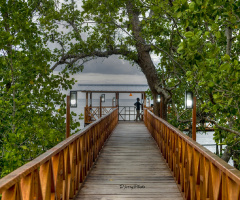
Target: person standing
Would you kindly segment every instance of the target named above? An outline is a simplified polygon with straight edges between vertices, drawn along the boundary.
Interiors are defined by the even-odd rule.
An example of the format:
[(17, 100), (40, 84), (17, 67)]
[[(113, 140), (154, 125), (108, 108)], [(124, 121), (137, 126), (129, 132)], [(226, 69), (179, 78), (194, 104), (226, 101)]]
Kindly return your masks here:
[(141, 99), (137, 98), (137, 102), (133, 105), (136, 106), (137, 115), (136, 116), (136, 122), (138, 119), (139, 117), (139, 122), (141, 120), (140, 117), (140, 108), (142, 104), (141, 105), (140, 100)]

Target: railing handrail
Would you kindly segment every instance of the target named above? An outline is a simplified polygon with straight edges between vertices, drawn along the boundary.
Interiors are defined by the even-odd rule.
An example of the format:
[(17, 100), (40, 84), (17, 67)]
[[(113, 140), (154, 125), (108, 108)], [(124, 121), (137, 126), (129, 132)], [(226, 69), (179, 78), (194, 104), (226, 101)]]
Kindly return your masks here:
[[(101, 106), (101, 108), (118, 108), (115, 106)], [(87, 108), (100, 108), (100, 106), (86, 106), (88, 107), (84, 107)]]
[(224, 172), (232, 178), (240, 185), (240, 171), (235, 168), (210, 151), (206, 148), (201, 145), (185, 134), (183, 133), (178, 129), (166, 121), (159, 117), (155, 115), (151, 112), (148, 110), (147, 112), (166, 126), (172, 130), (182, 138), (190, 145), (195, 149), (199, 151), (199, 153), (200, 153), (206, 157), (219, 168), (220, 168), (220, 170)]
[(137, 106), (117, 106), (120, 107), (132, 107), (130, 108), (134, 107), (135, 108)]
[(19, 181), (28, 174), (39, 168), (40, 166), (67, 147), (69, 145), (89, 131), (91, 129), (102, 121), (115, 111), (118, 108), (114, 108), (108, 115), (103, 116), (103, 117), (98, 119), (92, 123), (88, 126), (82, 129), (82, 130), (66, 139), (47, 151), (39, 156), (33, 160), (20, 167), (14, 171), (7, 175), (1, 179), (0, 180), (0, 193), (2, 193), (6, 190), (11, 187)]

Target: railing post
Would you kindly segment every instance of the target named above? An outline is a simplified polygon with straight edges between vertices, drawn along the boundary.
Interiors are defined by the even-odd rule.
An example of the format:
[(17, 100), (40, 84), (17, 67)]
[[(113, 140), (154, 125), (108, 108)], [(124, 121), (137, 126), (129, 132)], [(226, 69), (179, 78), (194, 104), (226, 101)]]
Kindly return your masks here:
[(193, 104), (192, 119), (192, 138), (195, 142), (196, 140), (196, 96), (194, 96), (193, 99)]
[(86, 124), (88, 120), (88, 115), (86, 110), (87, 110), (86, 106), (84, 109), (84, 124)]
[(67, 102), (66, 115), (66, 137), (67, 139), (70, 135), (70, 97), (68, 94), (67, 98)]
[(222, 135), (220, 130), (220, 155), (222, 155)]

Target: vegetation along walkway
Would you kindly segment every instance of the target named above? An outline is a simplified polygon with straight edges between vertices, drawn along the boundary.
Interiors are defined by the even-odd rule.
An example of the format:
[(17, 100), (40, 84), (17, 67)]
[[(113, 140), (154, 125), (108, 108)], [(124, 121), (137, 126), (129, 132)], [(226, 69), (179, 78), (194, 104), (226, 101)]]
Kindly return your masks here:
[(98, 159), (98, 160), (94, 166), (76, 199), (79, 200), (90, 200), (94, 199), (109, 200), (118, 200), (122, 199), (133, 200), (137, 199), (152, 200), (158, 199), (163, 200), (182, 200), (183, 198), (174, 179), (159, 150), (155, 142), (149, 133), (145, 125), (141, 122), (135, 123), (119, 123), (107, 142)]

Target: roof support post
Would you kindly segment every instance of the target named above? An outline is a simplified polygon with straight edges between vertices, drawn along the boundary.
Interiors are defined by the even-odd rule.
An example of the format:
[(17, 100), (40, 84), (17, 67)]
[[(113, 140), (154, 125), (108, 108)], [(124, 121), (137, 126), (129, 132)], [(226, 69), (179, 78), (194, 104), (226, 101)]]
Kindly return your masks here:
[(86, 92), (86, 107), (88, 107), (88, 92)]
[(119, 93), (116, 93), (116, 107), (119, 107)]
[(100, 95), (100, 112), (99, 110), (100, 114), (100, 119), (102, 116), (102, 99)]
[[(145, 102), (144, 97), (145, 99), (144, 94), (145, 93), (141, 93), (141, 98), (144, 102), (144, 105), (142, 102), (141, 108), (143, 112), (143, 108), (145, 107)], [(143, 120), (143, 115), (141, 115), (141, 120)]]
[(147, 94), (143, 93), (144, 97), (144, 107), (148, 106), (146, 104), (146, 95)]
[(67, 102), (66, 115), (66, 137), (67, 139), (70, 135), (70, 97), (68, 94), (67, 98)]
[(92, 107), (92, 92), (90, 92), (90, 107)]
[(192, 119), (192, 138), (195, 142), (196, 140), (196, 96), (194, 96), (193, 99), (193, 104)]

